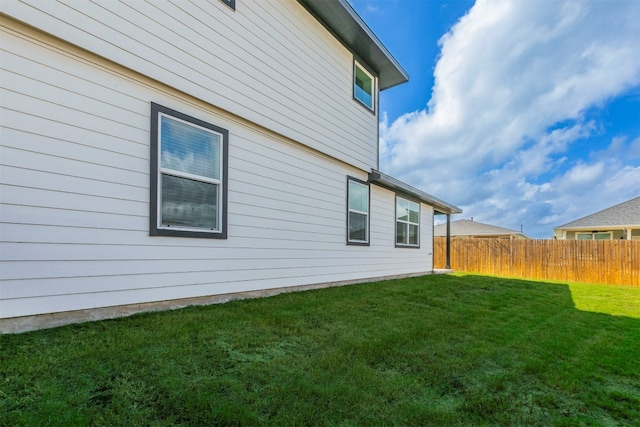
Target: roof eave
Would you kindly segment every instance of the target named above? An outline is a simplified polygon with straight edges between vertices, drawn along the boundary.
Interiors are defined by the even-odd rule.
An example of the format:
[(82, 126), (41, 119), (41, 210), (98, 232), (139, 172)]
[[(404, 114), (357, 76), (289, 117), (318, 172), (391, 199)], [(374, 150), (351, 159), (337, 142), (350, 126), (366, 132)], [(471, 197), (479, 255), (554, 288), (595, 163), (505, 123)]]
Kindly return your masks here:
[(562, 230), (574, 231), (585, 230), (614, 230), (634, 228), (640, 228), (640, 224), (618, 225), (607, 225), (602, 224), (598, 225), (593, 225), (571, 226), (568, 227), (564, 226), (555, 227), (553, 231)]
[(379, 80), (378, 84), (381, 91), (407, 82), (409, 78), (408, 74), (364, 22), (346, 0), (297, 0), (304, 7), (338, 39), (342, 43), (364, 61), (376, 72)]
[(457, 214), (462, 213), (462, 209), (459, 208), (438, 198), (400, 181), (392, 177), (375, 170), (371, 171), (368, 176), (368, 181), (375, 184), (388, 189), (402, 193), (417, 199), (433, 207), (437, 212), (445, 214)]

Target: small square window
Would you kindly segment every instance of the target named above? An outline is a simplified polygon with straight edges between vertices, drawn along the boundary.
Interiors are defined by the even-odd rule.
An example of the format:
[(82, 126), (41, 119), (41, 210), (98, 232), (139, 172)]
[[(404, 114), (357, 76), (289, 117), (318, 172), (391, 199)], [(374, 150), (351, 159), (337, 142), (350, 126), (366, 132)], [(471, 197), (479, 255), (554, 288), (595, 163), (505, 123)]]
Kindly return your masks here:
[(362, 181), (349, 177), (348, 182), (347, 209), (348, 213), (347, 222), (347, 244), (365, 245), (369, 244), (369, 185)]
[(150, 235), (184, 236), (191, 237), (226, 238), (226, 188), (228, 131), (213, 125), (162, 106), (152, 103), (151, 138)]
[(354, 98), (358, 100), (367, 107), (373, 111), (375, 104), (376, 83), (375, 77), (356, 61), (354, 64)]

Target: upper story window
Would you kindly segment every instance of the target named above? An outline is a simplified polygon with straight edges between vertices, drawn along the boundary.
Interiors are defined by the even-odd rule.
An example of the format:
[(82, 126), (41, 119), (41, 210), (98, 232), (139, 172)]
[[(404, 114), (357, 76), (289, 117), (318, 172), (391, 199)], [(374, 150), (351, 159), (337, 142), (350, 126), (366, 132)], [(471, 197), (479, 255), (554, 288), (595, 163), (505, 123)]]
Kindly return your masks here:
[(375, 77), (356, 61), (354, 63), (354, 97), (371, 110), (374, 111), (375, 107), (376, 81)]
[(368, 184), (362, 181), (349, 177), (348, 180), (348, 192), (347, 203), (348, 207), (347, 230), (347, 243), (365, 245), (369, 244), (369, 195), (370, 189)]
[(396, 197), (396, 246), (419, 247), (420, 221), (420, 204), (400, 197)]
[(208, 123), (156, 104), (152, 103), (151, 138), (150, 235), (217, 238), (226, 238), (226, 191), (228, 131)]

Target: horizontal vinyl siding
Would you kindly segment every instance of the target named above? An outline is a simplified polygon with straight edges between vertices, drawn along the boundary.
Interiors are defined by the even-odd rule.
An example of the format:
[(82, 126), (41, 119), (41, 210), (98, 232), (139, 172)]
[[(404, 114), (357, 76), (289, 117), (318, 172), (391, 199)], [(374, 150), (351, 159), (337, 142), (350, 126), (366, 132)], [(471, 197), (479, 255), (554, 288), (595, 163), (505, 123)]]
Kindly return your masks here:
[[(366, 179), (366, 173), (192, 97), (91, 56), (82, 54), (79, 50), (21, 26), (15, 25), (3, 32), (1, 75), (3, 90), (0, 168), (0, 318), (138, 303), (428, 271), (430, 267), (421, 250), (394, 250), (394, 193), (372, 186), (371, 247), (346, 246), (346, 176)], [(150, 102), (156, 102), (229, 130), (228, 239), (220, 240), (148, 236)]]
[[(352, 99), (353, 57), (322, 25), (294, 0), (242, 2), (234, 12), (219, 1), (142, 2), (45, 1), (27, 2), (7, 0), (0, 3), (0, 10), (17, 19), (94, 53), (304, 144), (362, 169), (369, 169), (377, 166), (377, 117)], [(79, 93), (89, 93), (86, 87), (78, 87)], [(112, 105), (119, 106), (115, 97)]]
[(386, 189), (371, 184), (371, 247), (372, 251), (369, 255), (378, 258), (377, 263), (392, 274), (422, 273), (432, 271), (433, 219), (433, 208), (421, 203), (420, 236), (420, 248), (395, 248), (395, 193)]

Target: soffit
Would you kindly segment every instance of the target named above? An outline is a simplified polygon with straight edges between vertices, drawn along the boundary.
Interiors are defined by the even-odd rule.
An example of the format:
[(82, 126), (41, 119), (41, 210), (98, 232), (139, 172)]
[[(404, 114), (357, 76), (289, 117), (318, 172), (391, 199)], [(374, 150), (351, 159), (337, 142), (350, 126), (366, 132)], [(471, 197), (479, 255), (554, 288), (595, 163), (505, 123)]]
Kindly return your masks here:
[(445, 214), (455, 214), (462, 213), (461, 209), (429, 194), (387, 175), (375, 170), (373, 170), (369, 175), (368, 181), (380, 186), (415, 198), (433, 207), (437, 212)]

